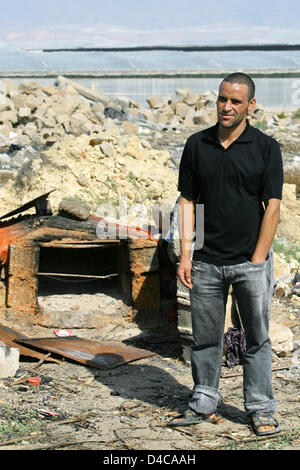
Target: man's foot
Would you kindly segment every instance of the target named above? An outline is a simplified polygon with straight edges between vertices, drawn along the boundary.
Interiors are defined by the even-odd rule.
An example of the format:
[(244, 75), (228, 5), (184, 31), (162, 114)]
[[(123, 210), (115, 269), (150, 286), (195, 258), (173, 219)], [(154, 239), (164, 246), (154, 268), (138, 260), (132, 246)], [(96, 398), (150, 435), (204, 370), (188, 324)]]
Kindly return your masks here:
[(202, 422), (208, 422), (214, 424), (218, 424), (219, 422), (222, 418), (217, 416), (215, 413), (211, 414), (212, 415), (199, 414), (190, 409), (188, 409), (185, 413), (171, 419), (167, 424), (167, 426), (173, 427), (180, 426), (186, 426), (196, 424), (198, 424)]
[(256, 435), (258, 436), (262, 436), (274, 434), (280, 432), (281, 430), (280, 426), (278, 422), (274, 417), (274, 416), (267, 413), (265, 413), (261, 412), (251, 416), (251, 422), (252, 428)]

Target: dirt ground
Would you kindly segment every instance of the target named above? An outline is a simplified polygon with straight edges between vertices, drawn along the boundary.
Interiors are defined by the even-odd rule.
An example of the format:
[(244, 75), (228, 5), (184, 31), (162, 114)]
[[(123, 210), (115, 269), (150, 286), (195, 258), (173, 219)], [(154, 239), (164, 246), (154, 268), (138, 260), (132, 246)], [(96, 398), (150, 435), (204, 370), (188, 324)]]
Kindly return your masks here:
[[(170, 428), (165, 426), (170, 418), (184, 411), (192, 388), (192, 380), (189, 365), (180, 360), (181, 348), (176, 322), (166, 323), (155, 329), (142, 329), (135, 324), (127, 321), (122, 321), (98, 329), (74, 329), (73, 335), (98, 341), (115, 341), (152, 351), (155, 355), (107, 370), (101, 370), (88, 367), (57, 355), (51, 355), (60, 360), (60, 364), (45, 362), (38, 366), (38, 360), (20, 357), (20, 376), (26, 378), (33, 375), (42, 378), (40, 386), (29, 385), (27, 381), (12, 385), (17, 377), (0, 380), (0, 450), (101, 450), (117, 455), (117, 451), (158, 451), (186, 451), (190, 452), (210, 450), (300, 450), (299, 370), (295, 364), (298, 349), (282, 357), (273, 356), (273, 385), (278, 404), (277, 416), (282, 428), (281, 433), (270, 438), (256, 437), (250, 427), (243, 409), (242, 366), (222, 367), (220, 385), (223, 401), (219, 411), (222, 417), (218, 424), (203, 423), (187, 427)], [(293, 330), (295, 343), (300, 340), (300, 311), (286, 302), (274, 298), (272, 313), (277, 322), (287, 325)], [(54, 336), (54, 330), (35, 325), (22, 331), (28, 337), (45, 337)], [(43, 415), (40, 409), (57, 414), (47, 416)]]

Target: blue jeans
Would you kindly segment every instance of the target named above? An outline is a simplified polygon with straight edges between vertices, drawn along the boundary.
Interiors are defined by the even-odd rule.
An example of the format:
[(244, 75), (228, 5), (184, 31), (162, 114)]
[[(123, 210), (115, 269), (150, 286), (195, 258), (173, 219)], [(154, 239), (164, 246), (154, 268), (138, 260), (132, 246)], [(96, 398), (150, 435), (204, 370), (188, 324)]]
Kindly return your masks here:
[(244, 405), (247, 415), (260, 412), (274, 413), (276, 408), (276, 400), (274, 399), (271, 382), (272, 378), (272, 354), (271, 343), (268, 332), (269, 328), (270, 296), (273, 265), (269, 259), (263, 263), (255, 264), (248, 261), (242, 264), (227, 266), (217, 266), (199, 261), (193, 261), (192, 272), (192, 279), (193, 287), (190, 292), (192, 324), (194, 343), (191, 349), (191, 364), (194, 383), (193, 395), (189, 402), (189, 407), (199, 413), (210, 414), (214, 412), (222, 398), (219, 389), (219, 383), (223, 352), (224, 325), (228, 292), (231, 284), (239, 309), (240, 315), (246, 338), (246, 351), (243, 364), (243, 383)]

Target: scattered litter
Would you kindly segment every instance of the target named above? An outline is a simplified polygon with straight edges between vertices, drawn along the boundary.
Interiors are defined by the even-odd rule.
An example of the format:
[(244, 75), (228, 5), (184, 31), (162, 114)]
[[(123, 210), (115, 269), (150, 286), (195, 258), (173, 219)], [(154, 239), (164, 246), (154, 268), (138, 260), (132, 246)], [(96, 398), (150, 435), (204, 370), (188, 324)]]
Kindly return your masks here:
[(72, 330), (70, 329), (55, 329), (54, 331), (55, 335), (61, 337), (72, 336)]
[(16, 379), (24, 377), (25, 372), (20, 369), (18, 369), (15, 374), (15, 377)]
[(49, 383), (52, 382), (52, 378), (43, 376), (39, 377), (41, 378), (41, 384), (44, 385)]
[(95, 379), (95, 377), (91, 377), (87, 379), (84, 383), (84, 385), (90, 385)]
[(10, 387), (16, 385), (18, 385), (22, 383), (27, 382), (27, 375), (25, 372), (21, 377), (9, 384), (7, 385)]
[(41, 381), (41, 379), (37, 377), (28, 377), (28, 379), (27, 380), (29, 384), (34, 385), (40, 385)]
[(59, 413), (49, 410), (45, 409), (38, 409), (37, 411), (38, 413), (48, 417), (51, 416), (59, 416)]

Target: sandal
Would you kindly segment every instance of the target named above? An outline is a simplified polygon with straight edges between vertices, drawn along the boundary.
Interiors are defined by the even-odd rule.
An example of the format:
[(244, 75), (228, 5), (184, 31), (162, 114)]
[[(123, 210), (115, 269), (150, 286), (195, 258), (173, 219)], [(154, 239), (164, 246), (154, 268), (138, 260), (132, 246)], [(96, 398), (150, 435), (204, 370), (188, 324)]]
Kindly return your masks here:
[(186, 426), (196, 424), (198, 424), (202, 422), (208, 422), (214, 424), (218, 424), (219, 422), (222, 418), (218, 417), (214, 414), (211, 416), (209, 415), (199, 414), (190, 409), (178, 416), (171, 419), (167, 424), (167, 426), (173, 427), (180, 426)]
[[(265, 413), (258, 413), (256, 414), (251, 416), (251, 425), (253, 430), (257, 436), (264, 436), (273, 434), (277, 433), (281, 431), (281, 428), (278, 422), (274, 417), (274, 416), (269, 414), (269, 415)], [(266, 431), (259, 431), (259, 427), (261, 427), (262, 426), (275, 426), (274, 429)]]

